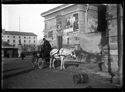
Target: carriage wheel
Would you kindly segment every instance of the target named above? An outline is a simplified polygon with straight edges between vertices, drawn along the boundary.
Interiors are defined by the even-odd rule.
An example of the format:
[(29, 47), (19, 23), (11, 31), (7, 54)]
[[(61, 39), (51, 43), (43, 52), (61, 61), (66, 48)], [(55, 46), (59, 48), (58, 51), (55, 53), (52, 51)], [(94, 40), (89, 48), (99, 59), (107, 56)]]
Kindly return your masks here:
[(39, 58), (39, 66), (37, 66), (41, 69), (43, 69), (45, 64), (45, 60), (44, 60), (41, 58)]
[(38, 59), (34, 58), (33, 59), (33, 63), (32, 61), (33, 67), (35, 70), (36, 68), (37, 64), (36, 66), (36, 60)]
[(78, 76), (77, 75), (73, 75), (73, 80), (74, 84), (78, 84)]

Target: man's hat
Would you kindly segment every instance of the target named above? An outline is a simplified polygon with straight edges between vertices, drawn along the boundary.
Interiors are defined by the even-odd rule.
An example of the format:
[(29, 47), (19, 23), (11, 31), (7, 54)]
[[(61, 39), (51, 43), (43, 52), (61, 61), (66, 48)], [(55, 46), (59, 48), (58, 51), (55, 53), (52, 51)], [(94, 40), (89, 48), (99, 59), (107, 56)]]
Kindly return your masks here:
[(43, 40), (46, 40), (44, 37)]

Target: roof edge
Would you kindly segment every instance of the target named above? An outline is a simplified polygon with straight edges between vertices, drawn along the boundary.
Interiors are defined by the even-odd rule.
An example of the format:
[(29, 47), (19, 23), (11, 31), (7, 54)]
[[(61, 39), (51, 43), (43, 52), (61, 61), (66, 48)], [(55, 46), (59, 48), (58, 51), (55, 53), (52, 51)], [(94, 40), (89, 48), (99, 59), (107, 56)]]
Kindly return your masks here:
[[(64, 4), (59, 6), (58, 6), (45, 12), (41, 13), (41, 16), (44, 17), (50, 14), (58, 11), (66, 8), (72, 6), (76, 4)], [(64, 7), (64, 5), (65, 5), (65, 6)]]
[(7, 32), (11, 33), (12, 32), (19, 33), (23, 33), (34, 34), (32, 35), (37, 36), (35, 33), (31, 32), (24, 32), (12, 31), (5, 31), (4, 35), (9, 34)]

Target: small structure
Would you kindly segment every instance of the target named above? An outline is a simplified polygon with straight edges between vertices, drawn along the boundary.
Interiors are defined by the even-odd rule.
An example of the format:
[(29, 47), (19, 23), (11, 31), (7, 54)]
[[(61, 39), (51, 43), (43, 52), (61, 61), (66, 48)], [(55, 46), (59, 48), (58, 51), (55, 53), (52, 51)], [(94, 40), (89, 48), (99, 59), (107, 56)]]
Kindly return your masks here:
[(6, 42), (3, 41), (2, 44), (2, 57), (8, 57), (9, 58), (14, 57), (18, 57), (18, 48), (14, 47)]

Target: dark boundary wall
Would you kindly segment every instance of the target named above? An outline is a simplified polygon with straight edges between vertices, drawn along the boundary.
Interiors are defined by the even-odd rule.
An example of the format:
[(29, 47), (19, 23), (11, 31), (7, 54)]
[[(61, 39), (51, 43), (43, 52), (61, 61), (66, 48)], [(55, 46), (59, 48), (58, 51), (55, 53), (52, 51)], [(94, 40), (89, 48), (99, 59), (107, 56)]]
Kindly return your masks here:
[[(80, 3), (78, 4), (85, 3), (118, 3), (121, 1), (117, 0), (119, 1), (113, 0), (2, 0), (1, 2), (5, 4), (14, 4), (15, 2), (15, 4), (19, 3), (22, 4), (20, 3), (25, 4), (36, 4), (40, 3), (38, 4), (42, 3), (40, 4), (44, 3), (49, 4), (49, 3), (53, 4), (54, 3), (59, 3), (57, 4), (61, 3), (65, 4), (63, 3)], [(123, 2), (123, 1), (122, 0), (122, 2)]]
[[(12, 58), (13, 58), (16, 57), (14, 58), (18, 57), (18, 49), (16, 48), (3, 48), (1, 49), (5, 52), (4, 53), (3, 57)], [(8, 53), (9, 52), (11, 53)]]

